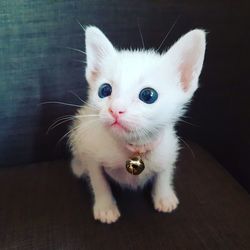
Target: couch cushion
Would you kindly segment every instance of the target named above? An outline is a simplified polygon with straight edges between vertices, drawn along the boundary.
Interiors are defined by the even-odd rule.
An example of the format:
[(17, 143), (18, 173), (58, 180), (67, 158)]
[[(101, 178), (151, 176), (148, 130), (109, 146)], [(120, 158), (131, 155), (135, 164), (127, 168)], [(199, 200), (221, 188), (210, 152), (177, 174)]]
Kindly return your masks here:
[(196, 93), (190, 108), (190, 113), (186, 115), (186, 122), (182, 122), (179, 130), (182, 136), (196, 141), (205, 147), (250, 191), (250, 172), (248, 167), (250, 159), (250, 114), (249, 109), (250, 105), (249, 62), (249, 52), (250, 37), (245, 31), (249, 30), (249, 17), (250, 1), (237, 1), (237, 8), (233, 8), (227, 1), (193, 1), (157, 0), (145, 1), (135, 0), (131, 1), (113, 0), (107, 3), (102, 0), (35, 0), (0, 0), (0, 143), (0, 167), (8, 165), (27, 164), (33, 162), (46, 161), (65, 156), (65, 147), (60, 142), (59, 147), (57, 143), (67, 131), (66, 123), (59, 126), (46, 136), (46, 132), (54, 120), (64, 115), (73, 115), (75, 111), (74, 107), (61, 105), (39, 105), (47, 101), (60, 101), (78, 105), (82, 103), (70, 92), (73, 91), (85, 100), (87, 87), (84, 78), (84, 64), (80, 61), (85, 61), (85, 56), (81, 53), (64, 47), (69, 47), (84, 50), (84, 33), (77, 20), (83, 25), (97, 25), (118, 48), (142, 48), (139, 29), (140, 27), (145, 43), (146, 48), (158, 48), (165, 35), (168, 34), (159, 51), (164, 51), (169, 47), (183, 34), (194, 28), (202, 28), (208, 31), (206, 57), (200, 80), (200, 87)]
[(0, 170), (0, 249), (133, 249), (250, 249), (250, 199), (246, 191), (205, 151), (196, 145), (191, 145), (194, 154), (186, 147), (182, 149), (178, 164), (175, 178), (177, 194), (180, 200), (180, 204), (177, 210), (170, 214), (165, 214), (154, 211), (150, 197), (150, 186), (143, 191), (134, 192), (120, 189), (116, 185), (112, 185), (122, 215), (117, 223), (110, 225), (104, 225), (92, 219), (91, 200), (91, 195), (86, 183), (76, 178), (71, 174), (68, 162), (49, 162), (21, 167), (8, 168)]

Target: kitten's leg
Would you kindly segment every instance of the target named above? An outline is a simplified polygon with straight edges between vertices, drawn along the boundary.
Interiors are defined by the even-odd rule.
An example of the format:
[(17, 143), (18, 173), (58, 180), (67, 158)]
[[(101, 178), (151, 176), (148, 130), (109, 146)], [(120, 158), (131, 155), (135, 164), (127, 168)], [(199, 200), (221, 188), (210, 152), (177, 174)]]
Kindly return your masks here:
[(167, 169), (157, 174), (153, 189), (152, 195), (155, 209), (160, 212), (170, 212), (177, 208), (179, 202), (171, 185), (172, 183), (172, 174), (173, 176), (172, 170)]
[(112, 223), (116, 221), (120, 216), (120, 213), (116, 204), (116, 202), (113, 197), (110, 187), (104, 175), (103, 174), (101, 167), (96, 163), (92, 161), (88, 162), (88, 169), (90, 180), (94, 195), (94, 208), (93, 206), (94, 218), (97, 220), (99, 220), (104, 223)]
[(75, 156), (72, 160), (71, 163), (72, 172), (78, 177), (80, 178), (82, 175), (86, 173), (86, 168), (85, 170), (84, 163), (83, 165), (79, 158)]

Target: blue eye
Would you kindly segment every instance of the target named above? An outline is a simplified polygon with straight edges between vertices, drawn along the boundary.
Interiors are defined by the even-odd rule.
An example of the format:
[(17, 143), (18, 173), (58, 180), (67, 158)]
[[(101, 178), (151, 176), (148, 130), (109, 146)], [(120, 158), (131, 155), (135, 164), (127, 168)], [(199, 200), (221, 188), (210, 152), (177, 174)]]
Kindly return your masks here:
[(158, 95), (157, 91), (152, 88), (148, 88), (150, 87), (142, 89), (139, 95), (139, 99), (144, 102), (148, 104), (152, 104), (153, 103), (158, 99)]
[(111, 95), (112, 92), (112, 88), (110, 84), (106, 83), (102, 84), (99, 88), (98, 92), (98, 96), (101, 98), (104, 98)]

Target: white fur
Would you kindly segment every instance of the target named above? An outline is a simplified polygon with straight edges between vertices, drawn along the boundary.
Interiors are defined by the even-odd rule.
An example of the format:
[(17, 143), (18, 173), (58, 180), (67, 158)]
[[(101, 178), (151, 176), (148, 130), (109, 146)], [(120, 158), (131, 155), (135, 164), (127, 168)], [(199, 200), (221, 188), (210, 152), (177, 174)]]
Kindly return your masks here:
[[(152, 50), (148, 51), (140, 50), (133, 51), (129, 50), (117, 50), (100, 30), (95, 27), (88, 27), (86, 31), (86, 47), (87, 59), (86, 78), (89, 84), (88, 103), (78, 111), (70, 136), (71, 149), (73, 154), (72, 167), (74, 173), (80, 178), (84, 173), (89, 176), (95, 199), (94, 206), (94, 218), (108, 224), (114, 222), (119, 218), (120, 214), (104, 174), (103, 170), (121, 185), (133, 188), (142, 187), (149, 180), (155, 177), (155, 181), (152, 193), (155, 209), (164, 212), (170, 212), (177, 207), (178, 201), (172, 186), (173, 173), (178, 153), (178, 140), (174, 128), (175, 123), (183, 113), (186, 105), (190, 100), (198, 86), (198, 80), (202, 67), (205, 50), (205, 33), (201, 30), (195, 30), (191, 31), (181, 38), (165, 53), (161, 55)], [(125, 170), (125, 163), (132, 153), (125, 147), (128, 142), (140, 145), (151, 143), (160, 137), (160, 141), (154, 149), (144, 157), (146, 169), (138, 176), (132, 176)], [(159, 96), (156, 102), (152, 104), (146, 104), (137, 97), (144, 87), (152, 87), (158, 92)], [(110, 108), (116, 112), (126, 111), (120, 118), (120, 123), (128, 128), (129, 132), (110, 125), (115, 121), (108, 110)], [(98, 88), (103, 83), (110, 83), (112, 87), (112, 93), (110, 97), (98, 98)]]

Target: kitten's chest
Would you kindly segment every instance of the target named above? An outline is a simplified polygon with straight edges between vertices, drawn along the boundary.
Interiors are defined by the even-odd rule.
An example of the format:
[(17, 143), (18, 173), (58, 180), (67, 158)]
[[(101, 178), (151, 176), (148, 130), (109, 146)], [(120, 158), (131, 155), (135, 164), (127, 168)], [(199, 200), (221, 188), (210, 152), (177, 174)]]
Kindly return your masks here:
[(122, 168), (129, 156), (128, 152), (121, 147), (122, 148), (114, 147), (106, 147), (106, 148), (101, 150), (98, 152), (100, 159), (100, 160), (99, 164), (107, 168), (117, 169)]
[(109, 149), (105, 149), (107, 150), (97, 153), (99, 154), (98, 158), (100, 159), (99, 161), (99, 165), (105, 166), (109, 168), (119, 168), (121, 167), (128, 156), (124, 153), (122, 151), (115, 149), (116, 150)]
[(145, 168), (143, 172), (141, 174), (137, 175), (133, 175), (127, 171), (126, 166), (126, 162), (129, 158), (114, 162), (104, 162), (102, 166), (103, 166), (105, 172), (114, 180), (120, 184), (135, 189), (139, 187), (144, 185), (146, 181), (150, 179), (155, 173), (154, 172), (150, 167), (148, 163), (149, 162), (146, 162), (147, 168)]

